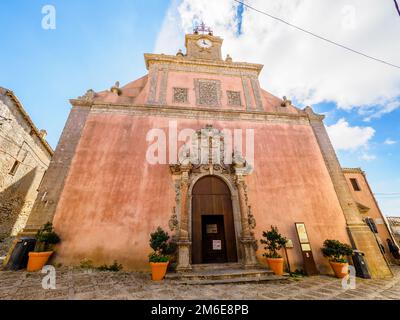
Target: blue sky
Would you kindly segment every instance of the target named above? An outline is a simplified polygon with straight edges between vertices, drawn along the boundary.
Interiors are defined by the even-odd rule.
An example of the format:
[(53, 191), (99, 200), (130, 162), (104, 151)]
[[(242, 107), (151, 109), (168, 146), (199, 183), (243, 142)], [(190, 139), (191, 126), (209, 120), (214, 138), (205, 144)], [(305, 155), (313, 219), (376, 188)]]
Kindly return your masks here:
[[(17, 1), (2, 1), (0, 13), (0, 30), (3, 48), (0, 52), (0, 85), (13, 90), (39, 128), (45, 128), (48, 132), (48, 141), (55, 148), (70, 109), (69, 99), (84, 94), (87, 89), (102, 90), (109, 88), (118, 80), (123, 84), (146, 74), (143, 56), (143, 52), (152, 52), (155, 39), (160, 29), (169, 2), (152, 0), (144, 1), (119, 0), (117, 1), (79, 0), (59, 1), (15, 0)], [(44, 30), (41, 25), (43, 16), (41, 12), (43, 5), (52, 4), (56, 9), (56, 30)]]
[[(264, 88), (279, 96), (286, 94), (281, 88), (285, 88), (299, 107), (307, 106), (307, 100), (295, 85), (282, 76), (286, 71), (278, 62), (286, 58), (285, 65), (299, 58), (288, 50), (281, 51), (281, 45), (286, 44), (293, 50), (309, 46), (314, 51), (319, 50), (331, 60), (322, 60), (318, 68), (311, 65), (304, 70), (289, 66), (294, 79), (298, 70), (300, 77), (323, 82), (324, 78), (319, 79), (321, 73), (335, 73), (335, 69), (324, 69), (327, 65), (340, 61), (340, 65), (360, 59), (314, 40), (305, 39), (298, 45), (291, 36), (297, 39), (301, 36), (279, 25), (260, 25), (264, 18), (259, 16), (253, 18), (245, 9), (236, 7), (228, 0), (214, 2), (195, 0), (177, 0), (173, 1), (157, 0), (138, 1), (126, 0), (107, 1), (103, 0), (70, 1), (3, 0), (0, 15), (0, 31), (2, 42), (0, 53), (0, 85), (14, 91), (38, 127), (47, 129), (49, 143), (55, 148), (70, 109), (68, 99), (83, 95), (88, 88), (98, 91), (110, 88), (117, 80), (123, 84), (138, 78), (146, 73), (143, 56), (144, 52), (174, 53), (183, 46), (183, 36), (193, 18), (200, 17), (213, 26), (216, 32), (225, 39), (225, 47), (231, 55), (252, 62), (259, 62), (265, 65), (261, 83)], [(400, 125), (400, 107), (377, 115), (390, 103), (399, 103), (399, 95), (386, 95), (385, 88), (400, 85), (399, 77), (385, 67), (361, 60), (362, 66), (343, 79), (347, 79), (361, 73), (360, 84), (365, 77), (378, 78), (376, 83), (363, 83), (359, 86), (346, 83), (351, 89), (344, 98), (336, 99), (335, 93), (325, 88), (333, 86), (329, 82), (324, 88), (308, 86), (304, 92), (316, 92), (327, 99), (307, 96), (316, 111), (327, 115), (326, 125), (334, 127), (343, 118), (351, 130), (358, 127), (361, 134), (367, 133), (366, 128), (373, 128), (374, 134), (356, 148), (338, 148), (337, 152), (343, 167), (361, 167), (366, 171), (373, 190), (378, 193), (400, 193)], [(368, 23), (368, 42), (373, 42), (373, 36), (386, 42), (375, 48), (358, 41), (366, 35), (357, 28), (342, 35), (341, 40), (400, 65), (400, 53), (389, 40), (388, 25), (380, 21), (377, 9), (365, 7), (357, 11), (361, 21), (374, 17), (378, 24)], [(318, 22), (319, 16), (315, 12), (328, 9), (313, 7), (314, 15), (311, 19), (289, 1), (286, 7), (281, 4), (266, 8), (280, 16), (297, 21), (301, 25), (334, 38), (341, 32), (336, 29), (328, 30), (329, 19), (315, 27), (306, 23)], [(268, 36), (279, 29), (278, 45), (265, 44), (266, 52), (259, 56), (257, 50), (243, 48), (242, 44), (261, 43), (258, 35)], [(378, 200), (386, 215), (400, 215), (400, 195), (394, 196), (379, 196)], [(45, 30), (41, 27), (43, 6), (49, 4), (56, 7), (56, 30)], [(400, 19), (394, 21), (389, 4), (383, 13), (390, 16), (390, 27), (399, 33)], [(362, 98), (370, 94), (375, 84), (382, 93), (378, 98), (372, 96), (369, 101)], [(329, 16), (335, 16), (336, 8), (339, 15), (341, 7), (329, 9)], [(255, 6), (269, 6), (264, 1), (254, 0)], [(211, 7), (219, 5), (226, 5), (227, 10)], [(208, 10), (200, 11), (202, 1)], [(251, 25), (256, 26), (255, 33), (251, 33)], [(354, 91), (359, 94), (348, 99)], [(303, 61), (303, 66), (308, 66), (309, 61)], [(338, 78), (337, 85), (345, 81)], [(353, 140), (351, 135), (343, 139)]]

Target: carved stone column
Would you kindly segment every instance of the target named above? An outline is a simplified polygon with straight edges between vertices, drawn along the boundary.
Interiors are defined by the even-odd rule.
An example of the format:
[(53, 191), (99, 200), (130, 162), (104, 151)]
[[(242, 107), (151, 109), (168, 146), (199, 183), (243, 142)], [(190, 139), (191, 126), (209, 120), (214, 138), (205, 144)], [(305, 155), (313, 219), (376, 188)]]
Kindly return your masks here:
[(190, 166), (181, 166), (180, 196), (180, 217), (178, 241), (177, 243), (178, 247), (178, 262), (177, 271), (183, 272), (191, 270), (190, 257), (190, 250), (191, 244), (189, 236), (189, 227), (188, 198), (189, 180), (189, 176)]
[(242, 227), (240, 241), (242, 245), (243, 251), (243, 264), (244, 268), (251, 268), (257, 266), (258, 262), (256, 256), (256, 251), (255, 249), (256, 241), (253, 234), (250, 229), (249, 220), (249, 208), (247, 199), (245, 182), (242, 176), (240, 175), (236, 177), (236, 184), (238, 189), (240, 210), (241, 216), (241, 223)]

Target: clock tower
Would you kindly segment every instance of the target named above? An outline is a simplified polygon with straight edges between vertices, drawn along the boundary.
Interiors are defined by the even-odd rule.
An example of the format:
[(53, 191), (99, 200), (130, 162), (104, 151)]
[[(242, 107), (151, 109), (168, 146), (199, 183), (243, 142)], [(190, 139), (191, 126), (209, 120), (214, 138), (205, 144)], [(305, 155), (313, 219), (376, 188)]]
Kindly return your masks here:
[(222, 60), (221, 48), (223, 39), (219, 37), (213, 36), (211, 32), (207, 34), (199, 34), (196, 30), (194, 34), (187, 34), (185, 40), (185, 44), (187, 52), (187, 57), (190, 59), (195, 59), (218, 60)]

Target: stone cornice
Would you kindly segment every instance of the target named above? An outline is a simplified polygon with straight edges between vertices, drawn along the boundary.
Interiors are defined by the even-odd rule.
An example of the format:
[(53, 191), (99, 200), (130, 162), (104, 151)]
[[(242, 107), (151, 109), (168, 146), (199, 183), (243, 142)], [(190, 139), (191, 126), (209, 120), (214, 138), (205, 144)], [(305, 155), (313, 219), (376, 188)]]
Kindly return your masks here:
[(342, 168), (342, 171), (345, 173), (351, 173), (360, 174), (364, 175), (366, 173), (360, 168)]
[(212, 68), (217, 69), (224, 69), (241, 70), (249, 72), (256, 72), (257, 75), (259, 75), (264, 65), (242, 62), (227, 62), (220, 60), (189, 59), (185, 57), (176, 56), (159, 54), (144, 54), (145, 59), (146, 67), (149, 71), (150, 66), (155, 63), (161, 64), (174, 65), (182, 65), (191, 66)]
[(153, 116), (168, 117), (194, 119), (205, 119), (235, 121), (239, 120), (244, 121), (266, 122), (277, 123), (289, 123), (294, 124), (309, 125), (309, 120), (307, 114), (288, 114), (257, 111), (227, 110), (221, 109), (199, 108), (192, 108), (173, 106), (165, 106), (117, 104), (107, 104), (93, 103), (91, 107), (93, 113), (110, 113), (114, 112), (138, 115), (147, 116)]
[(310, 120), (318, 121), (322, 121), (321, 122), (325, 119), (325, 115), (318, 114), (314, 112), (312, 108), (309, 106), (307, 106), (304, 110), (304, 111), (308, 116)]
[(93, 103), (94, 102), (90, 100), (76, 99), (70, 99), (69, 102), (70, 102), (72, 106), (77, 107), (91, 107)]

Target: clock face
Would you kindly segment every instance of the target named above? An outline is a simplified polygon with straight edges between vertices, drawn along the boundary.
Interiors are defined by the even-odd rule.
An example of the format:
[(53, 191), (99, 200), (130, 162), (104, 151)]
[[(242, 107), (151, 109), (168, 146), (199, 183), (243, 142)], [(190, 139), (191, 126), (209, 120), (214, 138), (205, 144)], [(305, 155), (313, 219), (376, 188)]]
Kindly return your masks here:
[(199, 46), (203, 48), (210, 48), (212, 46), (212, 42), (208, 39), (204, 38), (197, 40), (198, 47)]

